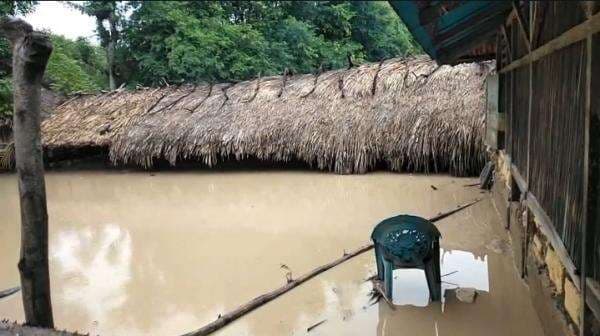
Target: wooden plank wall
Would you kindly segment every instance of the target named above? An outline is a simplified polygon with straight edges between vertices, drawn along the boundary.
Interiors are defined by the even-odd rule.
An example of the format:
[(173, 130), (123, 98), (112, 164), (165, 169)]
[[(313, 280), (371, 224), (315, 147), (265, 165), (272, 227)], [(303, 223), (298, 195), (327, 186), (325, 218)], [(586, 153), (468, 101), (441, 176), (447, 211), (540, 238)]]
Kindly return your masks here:
[[(600, 18), (598, 1), (585, 3), (567, 1), (537, 2), (515, 2), (515, 9), (504, 26), (499, 30), (498, 69), (500, 76), (500, 101), (507, 115), (506, 150), (512, 164), (512, 172), (521, 179), (517, 184), (528, 200), (529, 208), (545, 221), (544, 226), (554, 248), (559, 254), (571, 277), (582, 293), (582, 301), (590, 294), (597, 295), (600, 276), (600, 150), (600, 83)], [(587, 281), (579, 281), (581, 272), (588, 275)], [(597, 306), (599, 299), (595, 297), (590, 300)]]

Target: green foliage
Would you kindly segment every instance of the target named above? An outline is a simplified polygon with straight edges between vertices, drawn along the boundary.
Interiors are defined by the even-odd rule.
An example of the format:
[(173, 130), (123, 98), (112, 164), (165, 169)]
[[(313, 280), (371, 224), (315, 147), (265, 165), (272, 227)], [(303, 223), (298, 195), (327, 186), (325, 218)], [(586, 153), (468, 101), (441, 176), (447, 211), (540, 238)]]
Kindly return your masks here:
[[(12, 92), (12, 82), (10, 77), (12, 60), (11, 52), (8, 40), (3, 37), (0, 37), (0, 119), (12, 115), (12, 101), (13, 97)], [(32, 11), (37, 2), (38, 1), (0, 1), (0, 16), (4, 16), (8, 15), (12, 16), (17, 15), (24, 15)]]
[(53, 50), (46, 69), (45, 79), (53, 90), (66, 94), (79, 91), (86, 92), (96, 91), (106, 86), (107, 79), (103, 72), (106, 66), (103, 52), (97, 47), (92, 46), (86, 40), (81, 38), (75, 41), (70, 40), (61, 36), (51, 35)]
[(29, 1), (23, 0), (15, 1), (5, 0), (0, 2), (0, 15), (4, 16), (5, 15), (19, 15), (17, 14), (23, 15), (27, 14), (33, 11), (34, 8), (38, 1)]
[[(94, 91), (108, 87), (107, 47), (116, 44), (113, 68), (119, 82), (134, 85), (159, 85), (166, 82), (236, 81), (282, 73), (286, 68), (295, 73), (313, 72), (320, 68), (330, 69), (347, 67), (349, 57), (354, 64), (419, 53), (420, 49), (398, 17), (385, 1), (126, 1), (97, 1), (70, 2), (69, 5), (95, 18), (101, 47), (93, 46), (83, 39), (73, 41), (60, 36), (51, 36), (54, 47), (46, 72), (45, 84), (57, 91), (68, 94), (77, 91)], [(12, 93), (9, 77), (10, 71), (10, 50), (5, 40), (0, 39), (0, 115), (10, 113)], [(24, 14), (32, 10), (36, 1), (0, 2), (0, 14)]]
[(154, 1), (148, 2), (134, 1), (129, 3), (132, 15), (122, 22), (123, 30), (117, 53), (117, 64), (121, 81), (131, 84), (155, 85), (165, 82), (233, 81), (280, 73), (286, 68), (298, 73), (315, 72), (319, 67), (338, 68), (347, 66), (349, 54), (355, 64), (365, 61), (378, 61), (385, 58), (408, 55), (421, 52), (406, 28), (386, 2), (352, 1), (216, 1), (205, 2), (185, 1)]
[[(73, 41), (61, 36), (49, 34), (53, 45), (53, 51), (48, 62), (44, 78), (44, 85), (49, 87), (53, 90), (65, 94), (81, 91), (82, 92), (91, 92), (106, 88), (107, 84), (107, 77), (103, 70), (106, 68), (106, 62), (104, 54), (100, 47), (93, 46), (86, 40), (82, 38)], [(10, 74), (5, 73), (5, 76), (0, 76), (0, 118), (8, 116), (12, 114), (12, 87)]]
[(13, 100), (12, 83), (10, 77), (2, 77), (0, 80), (0, 119), (5, 118), (12, 115), (12, 104)]

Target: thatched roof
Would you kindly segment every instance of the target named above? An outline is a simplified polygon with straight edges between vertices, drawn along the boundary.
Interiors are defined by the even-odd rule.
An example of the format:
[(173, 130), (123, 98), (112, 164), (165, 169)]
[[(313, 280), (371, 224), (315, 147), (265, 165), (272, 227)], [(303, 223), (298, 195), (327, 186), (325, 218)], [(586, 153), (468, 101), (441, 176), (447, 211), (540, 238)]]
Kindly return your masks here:
[(200, 160), (210, 166), (225, 158), (255, 158), (274, 161), (302, 160), (316, 167), (342, 173), (365, 172), (383, 162), (396, 171), (431, 171), (435, 169), (461, 175), (472, 173), (481, 167), (483, 156), (484, 80), (493, 67), (490, 63), (438, 67), (426, 57), (403, 59), (393, 59), (377, 64), (366, 64), (347, 70), (336, 70), (317, 74), (266, 77), (234, 84), (188, 85), (141, 89), (75, 97), (59, 106), (54, 115), (43, 123), (43, 142), (46, 147), (68, 147), (105, 146), (109, 148), (111, 160), (116, 164), (136, 164), (149, 168), (157, 158), (167, 159), (173, 165), (182, 160)]
[[(40, 102), (40, 106), (41, 118), (44, 119), (48, 118), (54, 111), (56, 107), (64, 102), (65, 98), (63, 94), (56, 92), (46, 88), (42, 87), (41, 92)], [(5, 143), (12, 142), (12, 133), (13, 123), (12, 116), (0, 116), (0, 144)]]

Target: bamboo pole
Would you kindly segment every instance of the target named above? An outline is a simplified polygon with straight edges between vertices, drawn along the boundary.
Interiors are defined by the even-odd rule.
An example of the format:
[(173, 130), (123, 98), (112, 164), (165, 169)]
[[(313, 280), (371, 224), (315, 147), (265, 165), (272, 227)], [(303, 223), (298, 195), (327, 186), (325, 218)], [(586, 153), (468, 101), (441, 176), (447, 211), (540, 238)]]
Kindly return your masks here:
[(49, 328), (53, 328), (53, 318), (51, 304), (48, 259), (48, 223), (40, 128), (40, 100), (42, 79), (52, 48), (51, 42), (45, 34), (34, 32), (29, 24), (20, 19), (4, 17), (0, 21), (0, 30), (9, 40), (12, 47), (13, 65), (14, 109), (14, 136), (21, 214), (21, 250), (18, 265), (20, 276), (25, 317), (27, 325)]
[[(223, 315), (221, 315), (214, 321), (194, 331), (185, 334), (182, 336), (203, 336), (208, 335), (220, 329), (239, 318), (250, 312), (275, 299), (303, 283), (330, 269), (370, 250), (374, 247), (373, 243), (369, 243), (348, 253), (344, 253), (342, 257), (331, 262), (316, 268), (296, 279), (290, 280), (283, 286), (255, 298), (233, 310)], [(439, 213), (435, 216), (428, 220), (434, 222), (438, 221), (464, 209), (480, 201), (480, 198), (459, 206), (454, 209), (445, 212)]]

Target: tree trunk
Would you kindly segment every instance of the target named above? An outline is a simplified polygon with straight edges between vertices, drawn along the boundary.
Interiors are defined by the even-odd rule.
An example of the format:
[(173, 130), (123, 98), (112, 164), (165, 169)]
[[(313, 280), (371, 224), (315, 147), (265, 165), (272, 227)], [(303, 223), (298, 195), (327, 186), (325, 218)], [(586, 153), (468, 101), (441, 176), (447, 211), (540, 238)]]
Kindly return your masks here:
[(31, 26), (23, 20), (11, 18), (3, 18), (0, 24), (0, 29), (11, 42), (13, 59), (14, 113), (14, 138), (21, 212), (21, 249), (19, 264), (23, 303), (26, 321), (29, 325), (49, 328), (53, 328), (53, 317), (51, 305), (48, 257), (48, 224), (40, 129), (40, 104), (41, 82), (49, 57), (52, 51), (52, 46), (47, 36), (33, 31)]
[(114, 58), (115, 46), (118, 38), (118, 34), (114, 17), (114, 13), (111, 13), (108, 19), (110, 28), (110, 32), (109, 39), (107, 46), (107, 63), (109, 75), (109, 86), (110, 90), (116, 90), (116, 84), (114, 76), (115, 71), (114, 70), (115, 63), (114, 62)]

